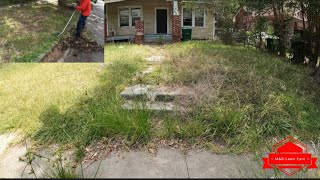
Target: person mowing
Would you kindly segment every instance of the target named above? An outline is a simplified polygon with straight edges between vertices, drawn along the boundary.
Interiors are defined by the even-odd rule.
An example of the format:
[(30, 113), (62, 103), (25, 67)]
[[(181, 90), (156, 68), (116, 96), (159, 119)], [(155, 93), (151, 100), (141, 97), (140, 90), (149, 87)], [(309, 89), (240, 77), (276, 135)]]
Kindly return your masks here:
[(81, 12), (81, 14), (77, 24), (77, 28), (76, 31), (77, 31), (75, 35), (77, 38), (81, 37), (81, 33), (85, 26), (85, 23), (88, 16), (90, 15), (91, 11), (91, 0), (81, 0), (79, 6), (75, 6), (75, 9)]

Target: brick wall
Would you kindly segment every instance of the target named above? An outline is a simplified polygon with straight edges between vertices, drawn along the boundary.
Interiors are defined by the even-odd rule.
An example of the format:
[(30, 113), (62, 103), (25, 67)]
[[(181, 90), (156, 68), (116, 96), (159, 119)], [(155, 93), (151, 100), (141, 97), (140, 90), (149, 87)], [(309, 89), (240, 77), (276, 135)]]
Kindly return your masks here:
[(144, 21), (142, 20), (136, 20), (135, 23), (135, 31), (136, 29), (135, 42), (137, 44), (141, 44), (143, 43), (144, 31)]
[(181, 15), (173, 15), (172, 18), (172, 30), (173, 42), (180, 42), (181, 40)]

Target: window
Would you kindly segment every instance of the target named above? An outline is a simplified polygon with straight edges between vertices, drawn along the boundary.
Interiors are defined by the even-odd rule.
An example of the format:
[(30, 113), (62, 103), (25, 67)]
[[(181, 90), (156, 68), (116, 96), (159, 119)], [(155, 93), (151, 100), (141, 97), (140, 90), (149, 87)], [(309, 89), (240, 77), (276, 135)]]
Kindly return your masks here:
[(183, 26), (192, 26), (192, 11), (189, 9), (184, 8), (183, 11)]
[(198, 27), (204, 27), (204, 11), (202, 10), (195, 10), (195, 14), (194, 12), (195, 16), (195, 26)]
[(192, 9), (183, 8), (183, 26), (196, 27), (204, 27), (205, 25), (205, 15), (204, 10), (196, 9)]
[(129, 15), (130, 9), (128, 8), (123, 8), (119, 10), (120, 14), (120, 27), (130, 26), (129, 25)]
[(135, 26), (135, 21), (140, 19), (141, 17), (141, 9), (139, 8), (133, 8), (131, 9), (131, 13), (132, 19), (131, 17), (132, 21), (132, 26)]
[(141, 8), (133, 8), (130, 7), (126, 8), (120, 8), (119, 11), (119, 15), (120, 27), (134, 27), (135, 25), (135, 21), (141, 18), (142, 17)]

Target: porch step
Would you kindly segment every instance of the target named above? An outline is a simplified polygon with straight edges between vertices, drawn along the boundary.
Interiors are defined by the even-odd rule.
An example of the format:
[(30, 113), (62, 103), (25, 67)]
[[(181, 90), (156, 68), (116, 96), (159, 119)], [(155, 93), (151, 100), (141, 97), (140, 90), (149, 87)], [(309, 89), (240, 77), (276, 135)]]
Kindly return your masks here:
[(129, 41), (133, 42), (135, 37), (136, 36), (110, 36), (112, 37), (107, 37), (107, 42), (124, 41)]
[[(160, 41), (161, 38), (162, 40), (162, 42), (172, 42), (172, 35), (168, 34), (162, 34), (164, 35), (156, 34), (147, 34), (145, 35), (144, 36), (144, 42), (149, 43), (156, 43)], [(107, 37), (107, 42), (127, 41), (134, 42), (135, 35), (131, 35), (127, 36), (113, 36)]]
[(159, 42), (162, 38), (162, 42), (171, 42), (173, 38), (172, 39), (172, 35), (168, 34), (161, 35), (157, 34), (147, 34), (149, 35), (144, 35), (144, 42), (148, 43), (152, 43)]

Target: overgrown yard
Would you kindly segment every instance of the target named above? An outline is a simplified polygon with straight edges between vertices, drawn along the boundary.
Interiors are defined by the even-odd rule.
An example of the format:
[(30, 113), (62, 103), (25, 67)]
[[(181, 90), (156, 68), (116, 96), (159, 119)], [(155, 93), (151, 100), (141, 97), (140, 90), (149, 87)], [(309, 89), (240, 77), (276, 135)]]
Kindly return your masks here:
[[(30, 2), (20, 6), (4, 7), (1, 8), (2, 16), (0, 20), (0, 63), (5, 62), (31, 62), (37, 60), (40, 55), (47, 52), (54, 43), (60, 41), (56, 34), (56, 33), (62, 31), (72, 13), (68, 10), (62, 9), (52, 4), (44, 2)], [(73, 18), (73, 23), (77, 19)]]
[(310, 75), (314, 70), (306, 67), (293, 65), (279, 58), (262, 53), (252, 48), (228, 46), (207, 42), (190, 42), (172, 45), (165, 48), (171, 56), (153, 73), (144, 79), (144, 84), (157, 84), (169, 86), (186, 86), (191, 88), (194, 94), (190, 99), (181, 99), (179, 103), (188, 109), (187, 113), (166, 117), (163, 136), (173, 138), (181, 138), (190, 140), (201, 139), (208, 142), (212, 141), (221, 142), (234, 150), (247, 151), (256, 150), (267, 142), (291, 135), (306, 141), (317, 141), (319, 137), (320, 121), (320, 88), (314, 82)]
[[(80, 147), (77, 155), (79, 159), (84, 156), (83, 148), (105, 136), (109, 140), (120, 140), (130, 146), (144, 145), (163, 140), (181, 140), (192, 144), (196, 143), (211, 148), (216, 152), (243, 152), (254, 151), (278, 140), (290, 135), (296, 136), (303, 141), (317, 141), (319, 137), (318, 132), (320, 128), (319, 87), (313, 83), (310, 74), (312, 70), (305, 67), (293, 65), (285, 61), (249, 48), (233, 46), (226, 46), (214, 43), (204, 42), (189, 42), (159, 47), (130, 45), (126, 44), (106, 45), (105, 50), (105, 56), (107, 63), (104, 68), (87, 64), (26, 65), (20, 66), (14, 64), (2, 67), (0, 74), (0, 87), (5, 87), (0, 90), (0, 128), (1, 132), (16, 129), (20, 129), (29, 134), (36, 140), (43, 143), (53, 143), (72, 144)], [(151, 85), (187, 87), (193, 93), (187, 98), (181, 98), (177, 100), (178, 104), (182, 105), (184, 110), (169, 114), (153, 113), (147, 110), (125, 110), (120, 106), (124, 103), (119, 94), (126, 86), (133, 85), (140, 83)], [(148, 67), (145, 59), (159, 50), (166, 52), (166, 60), (160, 64), (152, 74), (142, 77), (138, 74)]]
[[(152, 133), (151, 138), (162, 139), (181, 139), (191, 143), (200, 142), (217, 151), (226, 151), (241, 152), (254, 151), (266, 144), (271, 144), (275, 141), (290, 135), (297, 137), (305, 141), (317, 141), (319, 137), (318, 130), (320, 126), (320, 91), (319, 86), (315, 84), (311, 75), (313, 69), (306, 67), (291, 64), (285, 60), (263, 53), (251, 48), (236, 46), (225, 46), (217, 43), (203, 42), (188, 42), (161, 47), (166, 51), (167, 60), (157, 67), (155, 71), (146, 77), (136, 79), (131, 84), (140, 83), (150, 85), (156, 85), (170, 87), (186, 87), (194, 94), (187, 98), (181, 98), (175, 102), (183, 107), (183, 111), (179, 111), (170, 115), (149, 115), (152, 126)], [(137, 46), (121, 44), (122, 45), (110, 45), (106, 47), (105, 54), (109, 60), (130, 54), (134, 56), (140, 55), (145, 57), (146, 51), (150, 52), (150, 46)], [(230, 147), (223, 150), (221, 147)]]

